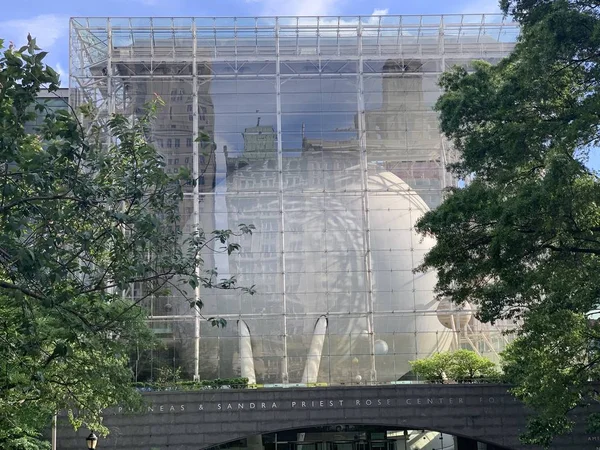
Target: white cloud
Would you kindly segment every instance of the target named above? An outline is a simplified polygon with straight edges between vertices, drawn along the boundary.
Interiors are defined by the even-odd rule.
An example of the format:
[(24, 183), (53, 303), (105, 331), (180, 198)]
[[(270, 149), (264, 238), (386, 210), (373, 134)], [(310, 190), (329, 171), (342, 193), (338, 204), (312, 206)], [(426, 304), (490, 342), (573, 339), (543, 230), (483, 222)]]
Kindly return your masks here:
[(57, 63), (54, 69), (59, 75), (60, 79), (60, 85), (63, 87), (68, 87), (69, 85), (69, 76), (67, 72), (62, 66), (60, 63)]
[(463, 14), (470, 14), (493, 13), (501, 13), (498, 0), (472, 0), (466, 4), (463, 8), (461, 12)]
[[(339, 24), (342, 27), (349, 27), (339, 33), (341, 35), (354, 35), (357, 22), (355, 19), (345, 20), (342, 18), (339, 22), (337, 18), (332, 18), (330, 19), (326, 19), (321, 21), (322, 24), (335, 25)], [(378, 25), (380, 21), (380, 16), (384, 16), (388, 14), (388, 9), (381, 9), (375, 8), (371, 16), (362, 16), (361, 23), (369, 25)], [(335, 35), (339, 32), (334, 30), (321, 32), (323, 37), (328, 34)], [(372, 29), (363, 31), (363, 35), (372, 35), (377, 32)], [(365, 17), (369, 17), (369, 19), (365, 21)]]
[(323, 16), (335, 14), (343, 0), (290, 0), (286, 1), (276, 0), (250, 0), (248, 2), (262, 4), (262, 9), (261, 14), (265, 15), (292, 16)]
[(4, 21), (0, 21), (0, 28), (7, 41), (11, 40), (18, 46), (23, 45), (26, 41), (27, 34), (29, 33), (36, 38), (37, 45), (45, 50), (49, 49), (59, 40), (68, 35), (68, 17), (64, 16), (49, 14), (44, 15), (40, 15), (27, 19), (17, 19)]
[[(245, 0), (246, 3), (259, 4), (263, 6), (261, 14), (267, 16), (334, 16), (340, 14), (341, 6), (348, 0), (290, 0), (286, 2), (279, 0)], [(388, 9), (375, 8), (370, 16), (379, 16), (387, 15), (389, 11)], [(320, 23), (338, 23), (337, 19), (324, 20)], [(371, 23), (377, 23), (377, 19), (373, 17)], [(342, 20), (341, 24), (347, 24)], [(311, 23), (304, 21), (304, 24)]]
[(386, 15), (389, 13), (389, 9), (381, 9), (375, 8), (372, 14), (373, 16), (377, 16)]

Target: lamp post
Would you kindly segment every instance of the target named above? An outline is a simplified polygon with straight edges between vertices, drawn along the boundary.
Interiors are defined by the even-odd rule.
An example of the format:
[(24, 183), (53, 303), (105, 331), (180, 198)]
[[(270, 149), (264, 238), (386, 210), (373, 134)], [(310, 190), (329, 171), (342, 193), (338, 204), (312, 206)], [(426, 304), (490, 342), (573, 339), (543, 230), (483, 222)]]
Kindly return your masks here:
[(98, 440), (97, 436), (95, 435), (93, 431), (92, 431), (88, 437), (86, 438), (86, 442), (88, 450), (95, 450)]

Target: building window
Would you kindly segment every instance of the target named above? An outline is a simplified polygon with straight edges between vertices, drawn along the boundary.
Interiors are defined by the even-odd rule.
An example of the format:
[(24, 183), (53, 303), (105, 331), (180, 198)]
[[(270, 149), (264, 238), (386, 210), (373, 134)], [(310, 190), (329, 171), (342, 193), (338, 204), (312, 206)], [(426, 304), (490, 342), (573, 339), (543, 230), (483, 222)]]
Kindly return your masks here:
[(163, 146), (163, 139), (157, 139), (157, 142), (156, 140), (158, 147), (162, 148)]
[(204, 185), (205, 183), (205, 178), (204, 176), (200, 176), (198, 180), (199, 185)]
[(167, 139), (167, 148), (172, 148), (172, 139), (168, 138), (170, 139)]
[(174, 146), (175, 148), (179, 148), (180, 146), (180, 140), (179, 138), (175, 138), (174, 141)]
[(192, 145), (192, 138), (187, 138), (186, 141), (186, 145), (187, 147), (191, 147)]
[(176, 90), (178, 89), (172, 89), (171, 92), (172, 101), (177, 103), (181, 102), (183, 98), (184, 90), (182, 89)]

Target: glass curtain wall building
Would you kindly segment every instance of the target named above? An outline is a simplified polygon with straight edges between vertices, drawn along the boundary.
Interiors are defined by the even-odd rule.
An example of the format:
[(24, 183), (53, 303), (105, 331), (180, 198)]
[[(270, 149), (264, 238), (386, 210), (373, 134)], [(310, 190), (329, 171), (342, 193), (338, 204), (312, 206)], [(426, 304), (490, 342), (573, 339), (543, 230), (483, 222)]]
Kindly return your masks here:
[[(116, 111), (134, 117), (157, 95), (166, 102), (155, 122), (152, 139), (164, 156), (168, 173), (187, 166), (199, 182), (187, 191), (181, 209), (183, 231), (235, 228), (242, 223), (256, 226), (255, 234), (240, 239), (241, 253), (228, 256), (216, 249), (205, 254), (206, 265), (217, 269), (221, 277), (236, 275), (240, 284), (257, 286), (254, 297), (235, 291), (197, 291), (204, 304), (203, 315), (227, 318), (227, 328), (213, 328), (175, 294), (147, 301), (150, 323), (165, 344), (164, 350), (137, 357), (136, 370), (139, 379), (152, 378), (162, 366), (180, 369), (187, 376), (201, 379), (245, 376), (257, 384), (390, 382), (410, 378), (410, 361), (440, 351), (467, 347), (494, 359), (505, 344), (501, 326), (491, 327), (476, 320), (469, 304), (457, 309), (448, 301), (437, 302), (434, 295), (435, 273), (412, 273), (434, 242), (415, 233), (412, 225), (425, 212), (441, 203), (444, 189), (455, 182), (444, 167), (456, 157), (440, 133), (433, 106), (440, 93), (437, 83), (440, 73), (454, 65), (469, 66), (476, 58), (496, 62), (514, 49), (518, 27), (503, 16), (489, 15), (413, 16), (208, 18), (72, 18), (70, 30), (70, 83), (72, 104), (93, 103), (100, 119)], [(131, 296), (139, 295), (139, 287), (133, 286)]]

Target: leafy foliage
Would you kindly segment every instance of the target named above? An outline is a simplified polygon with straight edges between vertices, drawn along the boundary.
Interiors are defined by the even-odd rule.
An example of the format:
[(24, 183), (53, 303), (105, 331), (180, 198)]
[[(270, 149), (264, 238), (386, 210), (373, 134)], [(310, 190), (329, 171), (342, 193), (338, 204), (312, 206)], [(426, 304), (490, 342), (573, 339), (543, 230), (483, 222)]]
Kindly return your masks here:
[(467, 350), (458, 350), (451, 355), (452, 361), (450, 373), (450, 377), (458, 382), (470, 382), (478, 380), (484, 380), (489, 382), (499, 380), (499, 373), (495, 364), (487, 358), (480, 355), (473, 351)]
[(165, 385), (179, 382), (181, 378), (181, 367), (174, 368), (170, 366), (166, 365), (162, 367), (159, 367), (157, 371), (158, 373), (156, 380), (156, 383), (160, 385)]
[(600, 285), (596, 279), (600, 269), (600, 185), (597, 173), (586, 166), (588, 153), (596, 151), (600, 140), (600, 107), (599, 78), (600, 19), (597, 3), (589, 1), (504, 0), (501, 5), (522, 24), (522, 36), (513, 54), (495, 66), (481, 62), (474, 64), (471, 72), (459, 67), (443, 75), (440, 82), (444, 92), (436, 106), (441, 116), (441, 129), (460, 153), (462, 159), (450, 168), (459, 177), (472, 180), (466, 187), (454, 189), (438, 209), (426, 214), (417, 224), (418, 231), (437, 238), (437, 244), (426, 256), (421, 269), (435, 268), (439, 273), (437, 291), (460, 304), (465, 301), (478, 306), (480, 318), (485, 321), (514, 318), (522, 323), (517, 340), (508, 352), (506, 370), (517, 385), (514, 393), (539, 413), (523, 440), (547, 446), (554, 435), (568, 431), (573, 423), (564, 416), (577, 405), (584, 405), (590, 400), (586, 381), (598, 379), (596, 354), (588, 351), (599, 338), (597, 324), (587, 319), (600, 303)]
[(240, 377), (238, 378), (220, 378), (208, 380), (194, 381), (180, 381), (172, 378), (163, 381), (159, 380), (155, 383), (141, 382), (137, 382), (133, 384), (135, 388), (141, 391), (161, 391), (168, 390), (191, 391), (211, 389), (227, 389), (231, 388), (236, 389), (244, 389), (248, 387), (248, 379), (244, 377)]
[(459, 382), (494, 381), (498, 380), (498, 372), (494, 363), (488, 359), (472, 351), (463, 349), (453, 352), (436, 353), (430, 357), (417, 360), (410, 362), (413, 372), (418, 376), (428, 381), (442, 383), (448, 381)]
[[(572, 311), (561, 310), (554, 312), (532, 313), (527, 316), (527, 325), (521, 334), (503, 353), (503, 367), (506, 381), (517, 385), (512, 391), (537, 411), (538, 415), (531, 420), (529, 429), (524, 438), (529, 442), (548, 447), (554, 434), (569, 432), (572, 426), (572, 419), (565, 413), (592, 402), (597, 388), (589, 380), (600, 380), (600, 353), (597, 345), (599, 333), (598, 324), (590, 324), (582, 314)], [(596, 415), (589, 415), (592, 421), (598, 420)], [(552, 433), (547, 433), (550, 425)]]
[(413, 373), (419, 377), (431, 382), (442, 383), (448, 379), (448, 372), (450, 367), (451, 359), (450, 354), (446, 352), (442, 353), (436, 353), (430, 357), (412, 361), (410, 361)]
[[(215, 270), (202, 270), (201, 250), (213, 243), (220, 243), (227, 254), (240, 249), (231, 239), (252, 232), (252, 226), (241, 225), (239, 231), (221, 230), (208, 234), (198, 229), (186, 238), (177, 228), (183, 185), (194, 183), (185, 172), (171, 177), (162, 170), (163, 160), (146, 138), (159, 102), (152, 103), (143, 117), (133, 120), (115, 114), (105, 123), (93, 122), (89, 131), (85, 131), (74, 113), (67, 110), (52, 112), (35, 100), (42, 85), (52, 92), (57, 89), (58, 75), (42, 63), (45, 53), (39, 51), (34, 39), (29, 38), (27, 47), (6, 49), (0, 56), (0, 448), (8, 450), (41, 449), (40, 430), (47, 426), (54, 411), (67, 410), (73, 424), (107, 432), (101, 422), (102, 410), (117, 403), (133, 407), (141, 401), (138, 392), (130, 387), (132, 373), (127, 364), (130, 349), (150, 347), (154, 340), (145, 323), (144, 301), (172, 289), (188, 300), (191, 308), (200, 308), (202, 303), (194, 299), (200, 288), (240, 289), (253, 294), (253, 288), (238, 287), (235, 278), (219, 279)], [(27, 134), (24, 126), (39, 114), (45, 119), (35, 134)], [(138, 285), (141, 295), (130, 301), (130, 288)], [(215, 326), (225, 325), (220, 318), (210, 318)], [(93, 112), (87, 107), (82, 114)]]

